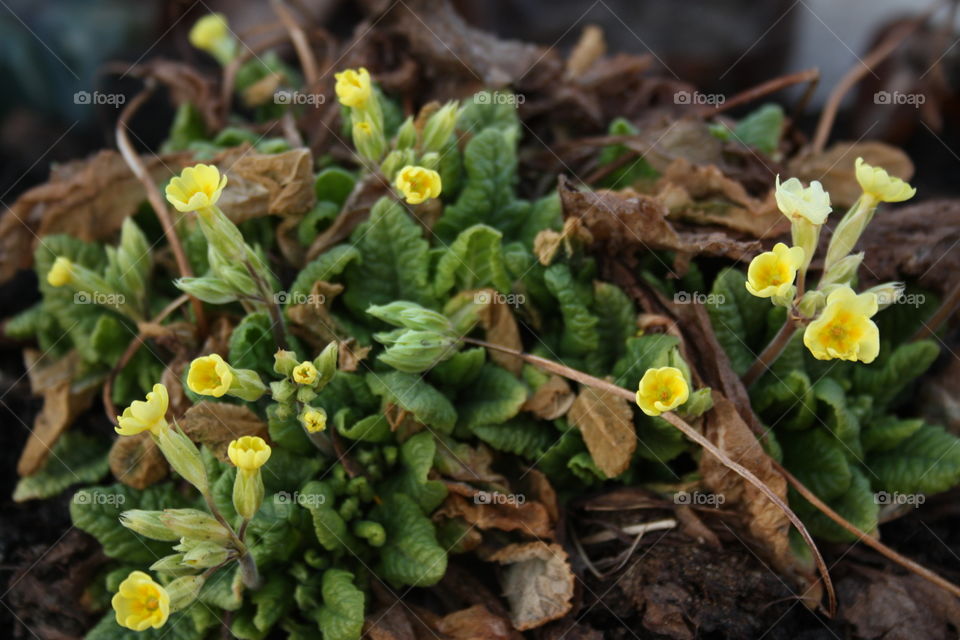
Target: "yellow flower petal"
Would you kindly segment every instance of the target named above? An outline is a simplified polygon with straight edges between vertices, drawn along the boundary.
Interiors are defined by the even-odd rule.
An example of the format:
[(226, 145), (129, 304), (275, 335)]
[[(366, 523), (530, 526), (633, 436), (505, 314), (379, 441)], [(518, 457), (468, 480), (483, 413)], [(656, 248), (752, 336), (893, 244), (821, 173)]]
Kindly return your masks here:
[(50, 285), (56, 287), (60, 287), (69, 284), (73, 277), (73, 264), (68, 258), (60, 256), (56, 258), (47, 275), (47, 280)]
[(318, 376), (318, 371), (311, 361), (305, 361), (295, 367), (292, 373), (293, 380), (298, 384), (311, 385), (315, 382)]
[(857, 294), (848, 287), (842, 287), (835, 290), (828, 296), (826, 306), (818, 318), (809, 324), (804, 333), (804, 343), (815, 358), (822, 360), (838, 359), (871, 363), (879, 353), (879, 332), (875, 323), (870, 319), (877, 311), (878, 307), (876, 295), (871, 293)]
[(217, 353), (194, 359), (191, 363), (187, 378), (188, 388), (196, 394), (216, 397), (221, 397), (228, 392), (234, 379), (233, 369)]
[(643, 412), (650, 416), (657, 416), (664, 412), (673, 410), (686, 402), (689, 397), (689, 387), (683, 374), (677, 367), (665, 367), (648, 369), (640, 381), (636, 397), (636, 402)]
[(335, 91), (339, 101), (345, 106), (361, 109), (365, 107), (372, 93), (372, 87), (370, 75), (366, 69), (362, 67), (356, 70), (350, 69), (335, 74)]
[(862, 158), (858, 157), (855, 162), (855, 171), (857, 180), (865, 194), (880, 202), (886, 202), (890, 203), (908, 200), (914, 196), (917, 190), (903, 180), (890, 175), (885, 169), (867, 164)]
[(778, 175), (776, 179), (775, 197), (778, 207), (783, 214), (790, 218), (803, 218), (816, 225), (822, 225), (831, 211), (829, 194), (825, 191), (819, 181), (813, 181), (805, 189), (799, 179), (791, 178), (781, 184)]
[(186, 167), (178, 177), (174, 177), (167, 186), (165, 190), (167, 200), (180, 212), (196, 211), (214, 206), (219, 199), (222, 192), (227, 183), (227, 175), (221, 176), (218, 169), (211, 165), (198, 164), (193, 167)]
[(119, 625), (135, 631), (142, 631), (148, 628), (159, 628), (166, 623), (170, 612), (170, 597), (166, 590), (147, 574), (140, 571), (133, 571), (120, 585), (117, 593), (113, 596), (111, 603), (116, 615), (116, 620)]
[(232, 463), (239, 469), (250, 472), (257, 470), (267, 462), (271, 454), (271, 448), (262, 438), (254, 436), (244, 436), (229, 443), (228, 456)]
[(148, 430), (157, 435), (168, 426), (165, 417), (168, 408), (169, 398), (166, 387), (161, 384), (155, 384), (151, 392), (147, 393), (145, 401), (135, 401), (117, 418), (118, 426), (114, 428), (118, 434), (126, 436), (136, 435)]
[(395, 186), (403, 195), (407, 203), (414, 205), (419, 204), (429, 199), (439, 197), (442, 189), (441, 179), (437, 171), (418, 166), (407, 165), (401, 169), (395, 180)]
[(804, 262), (804, 250), (800, 247), (788, 247), (783, 243), (777, 243), (772, 251), (762, 253), (754, 258), (749, 265), (746, 288), (752, 295), (765, 298), (787, 295), (794, 282), (797, 271)]

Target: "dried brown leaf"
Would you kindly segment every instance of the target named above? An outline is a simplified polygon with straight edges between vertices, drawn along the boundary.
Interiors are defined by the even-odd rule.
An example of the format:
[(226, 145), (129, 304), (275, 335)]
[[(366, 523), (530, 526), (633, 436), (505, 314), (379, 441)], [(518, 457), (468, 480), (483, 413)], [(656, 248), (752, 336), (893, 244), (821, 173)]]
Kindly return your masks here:
[(362, 637), (371, 640), (418, 640), (404, 607), (392, 606), (369, 614), (366, 618)]
[(527, 494), (531, 499), (543, 504), (546, 509), (552, 523), (556, 524), (560, 520), (559, 502), (556, 492), (546, 475), (542, 472), (535, 468), (531, 468), (526, 471), (524, 479)]
[(573, 404), (576, 397), (568, 382), (560, 376), (554, 374), (533, 393), (522, 406), (522, 410), (530, 412), (543, 420), (552, 420), (565, 416)]
[(570, 79), (577, 78), (587, 71), (594, 63), (606, 54), (606, 44), (603, 29), (597, 25), (589, 24), (584, 27), (578, 40), (566, 62), (566, 77)]
[(535, 628), (565, 615), (572, 607), (575, 579), (566, 552), (558, 545), (539, 541), (523, 544), (512, 544), (499, 550), (489, 559), (505, 566), (501, 579), (504, 594), (510, 604), (511, 620), (515, 628), (521, 631)]
[(296, 324), (304, 330), (300, 335), (314, 346), (320, 348), (332, 341), (340, 341), (345, 333), (330, 312), (330, 307), (336, 298), (343, 290), (343, 285), (324, 281), (316, 281), (311, 289), (311, 298), (318, 301), (288, 306), (287, 314), (292, 323)]
[(214, 161), (228, 177), (229, 182), (218, 203), (225, 213), (235, 222), (239, 223), (249, 219), (269, 215), (290, 216), (307, 213), (315, 202), (313, 167), (312, 155), (308, 149), (296, 149), (276, 154), (262, 154), (250, 151), (250, 147), (245, 145), (227, 150), (216, 157)]
[(630, 403), (623, 398), (611, 395), (597, 389), (583, 388), (571, 406), (568, 416), (570, 423), (580, 429), (590, 454), (600, 470), (608, 477), (615, 477), (628, 468), (637, 445), (637, 439), (633, 422), (633, 411)]
[(960, 626), (960, 607), (953, 596), (915, 575), (894, 575), (870, 571), (868, 581), (854, 574), (838, 584), (838, 594), (843, 605), (840, 609), (841, 618), (853, 625), (857, 637), (866, 640), (911, 640), (922, 637), (931, 640), (944, 640), (956, 638), (956, 631)]
[[(517, 322), (510, 307), (492, 289), (485, 289), (478, 292), (487, 294), (485, 299), (489, 302), (478, 311), (481, 323), (486, 332), (486, 341), (518, 351), (522, 351), (523, 347)], [(505, 368), (515, 375), (519, 375), (523, 366), (523, 362), (520, 358), (496, 350), (488, 349), (488, 355), (497, 364)]]
[(189, 409), (178, 423), (181, 429), (194, 441), (206, 445), (216, 457), (222, 461), (227, 461), (227, 449), (230, 441), (243, 436), (257, 436), (268, 440), (267, 425), (247, 407), (217, 402), (203, 401)]
[(141, 490), (163, 479), (169, 471), (169, 467), (163, 455), (149, 434), (145, 432), (134, 436), (116, 438), (112, 446), (109, 455), (109, 465), (112, 473), (123, 484)]
[(454, 640), (509, 640), (520, 637), (511, 626), (509, 621), (491, 612), (484, 605), (475, 605), (468, 608), (448, 614), (438, 621), (436, 627), (439, 632)]
[(898, 148), (878, 141), (853, 142), (842, 141), (834, 144), (821, 153), (799, 155), (791, 160), (787, 167), (791, 177), (797, 177), (804, 181), (819, 180), (830, 194), (831, 202), (838, 220), (837, 213), (852, 205), (861, 194), (861, 189), (856, 180), (854, 163), (857, 157), (863, 157), (864, 161), (875, 166), (883, 167), (892, 175), (908, 180), (912, 177), (915, 169), (907, 154)]
[(481, 529), (495, 529), (503, 531), (517, 531), (527, 536), (549, 539), (553, 539), (553, 530), (546, 507), (538, 502), (507, 495), (502, 493), (482, 491), (460, 483), (447, 481), (446, 484), (450, 492), (443, 504), (435, 513), (435, 517), (462, 518), (467, 522)]

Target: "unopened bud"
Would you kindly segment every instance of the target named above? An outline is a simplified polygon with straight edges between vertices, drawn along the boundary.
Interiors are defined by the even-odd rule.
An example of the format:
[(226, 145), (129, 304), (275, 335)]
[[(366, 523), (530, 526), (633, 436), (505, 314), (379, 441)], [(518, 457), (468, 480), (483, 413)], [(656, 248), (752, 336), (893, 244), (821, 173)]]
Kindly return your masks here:
[(279, 349), (274, 355), (274, 371), (278, 374), (287, 377), (291, 375), (293, 370), (300, 362), (293, 351)]
[(422, 147), (424, 151), (433, 152), (440, 152), (454, 131), (459, 113), (459, 106), (457, 102), (452, 101), (447, 103), (430, 117), (424, 127)]
[(207, 568), (219, 565), (227, 560), (230, 556), (230, 552), (222, 546), (212, 542), (202, 542), (183, 555), (183, 562), (188, 565), (195, 568)]
[(318, 373), (318, 378), (315, 385), (316, 389), (323, 389), (335, 375), (337, 369), (339, 346), (336, 341), (331, 341), (314, 360), (313, 364)]
[(208, 513), (196, 509), (185, 508), (181, 509), (166, 509), (161, 516), (162, 522), (181, 537), (194, 541), (200, 542), (209, 541), (225, 546), (232, 543), (234, 537), (224, 526)]
[(260, 508), (264, 495), (264, 487), (260, 468), (250, 471), (238, 468), (233, 489), (233, 504), (238, 514), (246, 520), (251, 520)]
[(155, 562), (148, 568), (152, 571), (172, 576), (192, 575), (195, 571), (194, 568), (183, 563), (184, 555), (179, 553), (163, 557)]
[(202, 495), (207, 495), (209, 491), (209, 484), (205, 468), (198, 448), (182, 431), (165, 428), (155, 440), (164, 456), (175, 471), (199, 490)]
[(820, 282), (821, 287), (828, 285), (839, 284), (850, 284), (855, 280), (859, 268), (864, 258), (865, 253), (861, 252), (860, 253), (850, 254), (834, 263), (824, 274)]
[(878, 310), (882, 310), (890, 306), (895, 303), (903, 297), (904, 285), (902, 282), (889, 282), (869, 288), (865, 293), (872, 293), (876, 295), (878, 307)]
[(417, 133), (413, 117), (409, 116), (399, 128), (396, 137), (396, 148), (402, 150), (411, 148), (415, 146), (417, 138)]
[(180, 536), (171, 530), (161, 521), (162, 511), (149, 510), (127, 510), (120, 514), (120, 523), (125, 527), (139, 534), (151, 539), (165, 541), (177, 540)]
[(185, 576), (175, 579), (165, 587), (166, 591), (170, 598), (170, 610), (175, 611), (183, 609), (195, 601), (198, 597), (205, 580), (202, 575), (194, 575), (192, 576)]

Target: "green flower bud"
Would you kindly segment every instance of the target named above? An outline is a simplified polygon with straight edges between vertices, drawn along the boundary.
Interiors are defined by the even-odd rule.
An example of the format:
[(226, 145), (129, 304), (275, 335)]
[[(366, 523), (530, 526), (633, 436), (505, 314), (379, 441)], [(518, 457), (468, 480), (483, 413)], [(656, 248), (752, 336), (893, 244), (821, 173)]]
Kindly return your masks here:
[(231, 554), (227, 549), (213, 542), (201, 542), (192, 549), (183, 555), (183, 562), (191, 567), (199, 569), (213, 567), (219, 565), (227, 560)]
[(798, 271), (802, 273), (805, 273), (817, 249), (821, 227), (821, 225), (814, 224), (804, 217), (801, 216), (791, 217), (792, 225), (792, 240), (793, 246), (801, 247), (804, 251), (804, 259)]
[(308, 404), (315, 399), (317, 394), (312, 387), (302, 385), (298, 387), (296, 396), (299, 403)]
[(212, 258), (216, 256), (225, 264), (231, 264), (238, 265), (243, 263), (249, 253), (241, 232), (237, 227), (215, 204), (214, 205), (197, 210), (197, 218), (201, 230), (208, 242), (208, 257)]
[(422, 147), (424, 151), (440, 152), (453, 132), (460, 112), (459, 105), (456, 101), (450, 101), (432, 115), (424, 126)]
[(262, 503), (264, 495), (264, 487), (260, 468), (250, 471), (238, 468), (233, 489), (233, 504), (238, 514), (246, 520), (251, 520), (259, 509)]
[(386, 178), (390, 182), (392, 183), (396, 173), (406, 164), (404, 161), (404, 152), (400, 150), (396, 150), (389, 152), (380, 167), (381, 172)]
[(300, 362), (293, 351), (279, 349), (274, 355), (274, 371), (278, 374), (287, 377), (291, 377), (294, 368), (301, 363)]
[(164, 525), (161, 519), (163, 511), (133, 510), (128, 510), (121, 513), (119, 518), (121, 525), (139, 534), (151, 539), (165, 541), (176, 541), (180, 536)]
[(381, 361), (400, 371), (410, 373), (417, 373), (427, 370), (438, 363), (451, 357), (456, 353), (457, 340), (450, 336), (433, 331), (406, 331), (378, 357)]
[(850, 284), (855, 280), (859, 268), (864, 258), (865, 254), (862, 252), (854, 254), (850, 254), (834, 263), (824, 274), (820, 282), (820, 287), (836, 284)]
[(185, 293), (210, 304), (226, 304), (237, 300), (237, 293), (233, 287), (221, 279), (214, 277), (185, 277), (177, 279), (174, 283), (176, 287)]
[(329, 343), (318, 356), (314, 359), (313, 363), (318, 373), (318, 378), (316, 384), (318, 390), (323, 389), (332, 379), (336, 373), (338, 360), (339, 346), (337, 342), (334, 341)]
[(196, 600), (205, 581), (202, 575), (194, 575), (192, 576), (184, 576), (176, 579), (164, 587), (170, 598), (170, 607), (171, 611), (175, 611), (180, 610), (186, 607)]
[(871, 220), (876, 210), (877, 202), (872, 198), (861, 196), (845, 215), (835, 229), (827, 250), (824, 266), (824, 271), (829, 271), (832, 266), (848, 255), (856, 244), (867, 225)]
[(207, 541), (226, 546), (232, 544), (234, 539), (231, 533), (211, 515), (197, 509), (183, 508), (181, 509), (165, 509), (161, 517), (162, 522), (181, 537), (197, 543)]
[(790, 308), (792, 306), (796, 293), (796, 287), (792, 285), (781, 294), (774, 295), (770, 298), (772, 305), (779, 306), (786, 308)]
[(878, 310), (883, 310), (895, 303), (903, 297), (905, 287), (902, 282), (888, 282), (870, 288), (864, 293), (871, 293), (875, 294), (877, 298)]
[(256, 371), (249, 369), (233, 369), (234, 376), (227, 394), (249, 402), (253, 402), (259, 399), (267, 390), (267, 388)]
[(419, 166), (435, 171), (438, 169), (440, 161), (440, 157), (438, 153), (434, 152), (429, 152), (420, 157)]
[(287, 379), (270, 383), (270, 388), (273, 400), (278, 403), (285, 404), (291, 400), (298, 389), (298, 385)]
[(826, 294), (821, 290), (813, 290), (805, 293), (798, 303), (797, 308), (802, 315), (808, 318), (814, 318), (825, 305), (826, 301)]
[(368, 308), (367, 313), (392, 325), (417, 330), (431, 330), (441, 332), (452, 332), (450, 321), (445, 315), (423, 307), (413, 302), (401, 301), (397, 301), (384, 305), (375, 305)]
[(374, 163), (379, 163), (385, 151), (386, 143), (382, 131), (377, 128), (368, 120), (354, 120), (352, 132), (354, 144), (360, 156)]
[(411, 148), (416, 145), (417, 137), (417, 133), (413, 117), (409, 116), (398, 129), (395, 144), (396, 148), (402, 150)]
[(155, 562), (149, 567), (151, 571), (173, 576), (191, 575), (195, 573), (195, 569), (183, 563), (184, 554), (179, 553), (166, 556)]
[(209, 484), (205, 468), (198, 448), (182, 431), (166, 428), (161, 430), (155, 441), (170, 465), (175, 471), (199, 490), (202, 495), (209, 495)]

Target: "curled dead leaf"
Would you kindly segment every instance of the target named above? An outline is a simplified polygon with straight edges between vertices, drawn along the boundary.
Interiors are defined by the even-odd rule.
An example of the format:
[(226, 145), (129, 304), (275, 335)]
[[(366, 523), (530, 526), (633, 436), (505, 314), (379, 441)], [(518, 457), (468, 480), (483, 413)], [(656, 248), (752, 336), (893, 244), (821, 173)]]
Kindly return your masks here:
[(141, 490), (163, 479), (169, 471), (169, 467), (163, 455), (148, 433), (142, 433), (135, 436), (119, 437), (114, 441), (109, 454), (109, 465), (112, 473), (123, 484)]
[(225, 213), (235, 222), (239, 223), (249, 219), (269, 215), (286, 216), (302, 214), (310, 210), (316, 199), (314, 184), (312, 155), (308, 149), (296, 149), (276, 154), (262, 154), (251, 151), (248, 145), (228, 149), (213, 160), (230, 179), (218, 203)]
[(565, 74), (567, 78), (576, 78), (586, 72), (596, 61), (604, 56), (606, 52), (606, 44), (603, 29), (595, 24), (589, 24), (584, 26), (579, 39), (567, 60)]
[(564, 416), (573, 404), (576, 396), (566, 379), (554, 374), (546, 382), (536, 389), (520, 409), (532, 413), (543, 420), (553, 420)]
[[(481, 323), (486, 332), (486, 341), (518, 351), (522, 351), (523, 347), (517, 322), (510, 307), (502, 301), (502, 297), (491, 289), (482, 289), (475, 293), (486, 293), (485, 299), (489, 302), (478, 311)], [(488, 349), (487, 353), (494, 362), (508, 370), (515, 375), (519, 375), (523, 366), (523, 362), (520, 358), (496, 350)]]
[(516, 531), (527, 536), (541, 538), (552, 539), (554, 534), (547, 509), (541, 503), (514, 495), (505, 494), (493, 491), (482, 491), (458, 482), (447, 482), (446, 484), (450, 492), (441, 507), (434, 513), (435, 517), (462, 518), (467, 522), (481, 529), (495, 529), (503, 531)]
[(222, 461), (227, 461), (227, 449), (230, 441), (243, 436), (257, 436), (269, 441), (267, 425), (247, 407), (217, 402), (203, 401), (189, 409), (178, 423), (181, 429), (194, 441), (206, 445), (216, 457)]
[(616, 477), (628, 468), (637, 445), (637, 439), (633, 422), (633, 411), (630, 403), (623, 398), (606, 393), (601, 390), (583, 387), (570, 408), (568, 415), (570, 423), (580, 429), (590, 454), (600, 470), (608, 477)]
[(560, 545), (539, 541), (523, 544), (512, 544), (499, 550), (489, 559), (505, 566), (501, 579), (504, 594), (509, 602), (513, 626), (521, 631), (535, 628), (564, 616), (572, 607), (575, 579), (567, 554)]
[(436, 627), (438, 631), (453, 640), (509, 640), (522, 637), (511, 626), (509, 621), (491, 612), (484, 605), (474, 605), (474, 606), (447, 614), (437, 622)]

